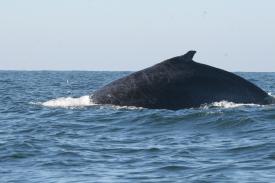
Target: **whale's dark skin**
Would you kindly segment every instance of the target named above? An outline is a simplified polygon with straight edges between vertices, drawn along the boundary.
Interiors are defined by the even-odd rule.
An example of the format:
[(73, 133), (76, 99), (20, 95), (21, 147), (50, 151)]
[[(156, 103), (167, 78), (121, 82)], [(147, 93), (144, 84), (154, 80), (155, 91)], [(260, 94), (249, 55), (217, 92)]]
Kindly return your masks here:
[(272, 99), (266, 92), (250, 82), (232, 73), (206, 65), (192, 61), (195, 51), (190, 51), (184, 55), (169, 59), (146, 69), (134, 73), (113, 82), (94, 92), (91, 98), (96, 104), (109, 104), (123, 106), (133, 106), (156, 109), (170, 109), (174, 110), (186, 108), (198, 107), (205, 104), (222, 101), (228, 101), (238, 103), (251, 103), (264, 105), (271, 103)]

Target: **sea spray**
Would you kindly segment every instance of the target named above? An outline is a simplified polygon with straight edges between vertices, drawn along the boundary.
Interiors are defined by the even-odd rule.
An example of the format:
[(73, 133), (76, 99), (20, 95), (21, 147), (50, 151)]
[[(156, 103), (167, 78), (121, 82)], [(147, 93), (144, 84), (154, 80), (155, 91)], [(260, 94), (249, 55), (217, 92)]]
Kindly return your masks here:
[(50, 107), (60, 107), (64, 108), (73, 107), (84, 107), (91, 106), (95, 105), (90, 98), (90, 96), (86, 95), (78, 98), (68, 97), (63, 97), (55, 99), (54, 99), (41, 103), (43, 106)]

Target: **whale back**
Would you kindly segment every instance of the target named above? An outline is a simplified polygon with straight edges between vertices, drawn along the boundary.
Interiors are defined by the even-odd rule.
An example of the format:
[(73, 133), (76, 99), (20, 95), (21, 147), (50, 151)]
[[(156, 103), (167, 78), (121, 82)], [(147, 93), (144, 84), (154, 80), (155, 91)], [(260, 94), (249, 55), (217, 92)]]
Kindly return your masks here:
[(267, 104), (269, 101), (268, 94), (261, 89), (250, 82), (232, 73), (206, 65), (198, 63), (193, 61), (193, 57), (196, 52), (190, 50), (187, 54), (169, 59), (146, 69), (130, 74), (130, 75), (114, 81), (95, 92), (91, 97), (95, 103), (106, 104), (110, 104), (124, 106), (134, 106), (161, 109), (177, 109), (195, 107), (199, 107), (200, 105), (224, 100), (239, 103), (246, 103)]

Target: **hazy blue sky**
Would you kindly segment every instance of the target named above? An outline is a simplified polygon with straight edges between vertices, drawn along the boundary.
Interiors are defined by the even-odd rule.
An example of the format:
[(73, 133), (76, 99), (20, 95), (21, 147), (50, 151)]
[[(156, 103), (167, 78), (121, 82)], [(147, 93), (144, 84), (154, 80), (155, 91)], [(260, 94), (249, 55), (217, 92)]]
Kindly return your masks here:
[(193, 49), (198, 51), (195, 60), (204, 63), (223, 68), (232, 71), (275, 71), (275, 0), (162, 0), (43, 0), (0, 0), (0, 69), (39, 70), (43, 69), (58, 70), (137, 70), (157, 63), (168, 58), (183, 54), (187, 51)]

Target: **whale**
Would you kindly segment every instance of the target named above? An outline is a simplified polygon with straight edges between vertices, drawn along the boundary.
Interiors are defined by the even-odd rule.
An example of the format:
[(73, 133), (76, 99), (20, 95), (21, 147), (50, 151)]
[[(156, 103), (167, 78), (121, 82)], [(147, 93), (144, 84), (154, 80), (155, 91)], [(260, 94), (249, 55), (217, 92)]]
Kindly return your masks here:
[(196, 53), (197, 52), (192, 50), (183, 55), (171, 58), (148, 68), (133, 73), (112, 82), (95, 91), (90, 97), (93, 102), (97, 104), (107, 104), (121, 106), (132, 106), (153, 109), (167, 109), (174, 110), (199, 107), (206, 104), (210, 104), (216, 102), (224, 101), (247, 104), (256, 104), (265, 105), (270, 104), (274, 101), (269, 94), (251, 82), (233, 73), (224, 70), (200, 63), (194, 61), (193, 58)]

